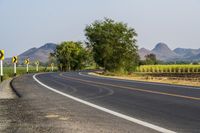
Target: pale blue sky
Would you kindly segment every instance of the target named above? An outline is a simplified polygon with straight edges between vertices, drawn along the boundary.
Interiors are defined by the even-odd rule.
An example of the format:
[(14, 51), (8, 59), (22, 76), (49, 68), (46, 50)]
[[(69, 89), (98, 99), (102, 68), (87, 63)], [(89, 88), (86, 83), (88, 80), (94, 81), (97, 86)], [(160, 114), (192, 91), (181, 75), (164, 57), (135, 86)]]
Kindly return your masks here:
[(59, 43), (66, 40), (83, 41), (85, 40), (84, 33), (84, 29), (86, 25), (91, 23), (97, 19), (102, 19), (105, 17), (111, 18), (117, 21), (122, 21), (126, 23), (131, 27), (135, 28), (136, 32), (138, 33), (137, 44), (140, 48), (145, 47), (151, 49), (159, 42), (164, 42), (168, 44), (170, 48), (182, 47), (189, 48), (200, 48), (200, 0), (0, 0), (0, 49), (5, 49), (6, 55), (11, 56), (18, 54), (32, 47), (38, 47), (48, 42), (52, 42)]

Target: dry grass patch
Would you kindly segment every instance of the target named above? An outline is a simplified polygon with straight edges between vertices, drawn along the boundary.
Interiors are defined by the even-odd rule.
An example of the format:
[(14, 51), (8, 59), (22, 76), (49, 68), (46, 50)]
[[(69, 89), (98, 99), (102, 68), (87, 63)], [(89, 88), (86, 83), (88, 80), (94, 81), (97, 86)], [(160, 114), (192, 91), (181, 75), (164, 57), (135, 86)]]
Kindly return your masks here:
[(185, 79), (177, 77), (153, 77), (148, 75), (142, 74), (132, 74), (128, 75), (118, 74), (109, 73), (97, 72), (93, 73), (95, 72), (88, 74), (102, 77), (106, 77), (118, 79), (133, 80), (140, 81), (151, 82), (160, 83), (164, 83), (176, 85), (180, 85), (193, 86), (200, 87), (200, 83), (199, 80), (194, 79), (190, 78), (190, 80)]

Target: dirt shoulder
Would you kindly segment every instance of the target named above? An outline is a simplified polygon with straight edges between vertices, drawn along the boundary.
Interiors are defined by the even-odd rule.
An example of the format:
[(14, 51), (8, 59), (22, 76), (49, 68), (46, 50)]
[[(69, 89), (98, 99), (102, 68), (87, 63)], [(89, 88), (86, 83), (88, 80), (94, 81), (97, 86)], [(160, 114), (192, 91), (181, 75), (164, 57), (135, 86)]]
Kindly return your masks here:
[(11, 122), (7, 116), (8, 112), (6, 111), (9, 110), (8, 104), (16, 100), (13, 100), (18, 98), (17, 96), (10, 86), (10, 83), (12, 79), (6, 79), (8, 80), (4, 80), (0, 85), (0, 132), (2, 132), (10, 126)]
[(10, 86), (10, 83), (12, 79), (6, 79), (8, 80), (4, 80), (0, 85), (0, 99), (13, 99), (17, 98), (17, 96)]
[(146, 75), (132, 74), (134, 75), (117, 75), (111, 74), (113, 75), (105, 74), (101, 73), (103, 72), (90, 72), (89, 75), (93, 75), (96, 76), (112, 78), (119, 79), (132, 80), (139, 81), (152, 82), (159, 83), (163, 83), (175, 85), (184, 85), (189, 86), (200, 87), (200, 82), (197, 80), (191, 80), (193, 79), (189, 80), (184, 80), (183, 78), (173, 77), (174, 78), (170, 77), (154, 77)]

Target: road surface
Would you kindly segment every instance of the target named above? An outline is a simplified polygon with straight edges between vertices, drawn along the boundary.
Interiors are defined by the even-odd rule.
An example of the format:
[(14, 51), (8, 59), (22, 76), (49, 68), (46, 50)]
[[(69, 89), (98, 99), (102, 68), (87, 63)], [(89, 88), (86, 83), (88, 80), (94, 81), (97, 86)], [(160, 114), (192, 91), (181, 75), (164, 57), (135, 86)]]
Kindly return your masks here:
[[(21, 93), (23, 99), (29, 99), (31, 104), (30, 106), (37, 107), (43, 112), (48, 111), (53, 108), (50, 112), (58, 112), (55, 114), (64, 113), (68, 109), (75, 114), (81, 115), (75, 119), (82, 121), (82, 124), (78, 123), (80, 127), (76, 127), (77, 130), (70, 129), (71, 131), (78, 132), (90, 132), (95, 132), (99, 131), (106, 132), (186, 132), (184, 133), (193, 132), (200, 132), (200, 88), (199, 88), (162, 84), (141, 82), (133, 81), (104, 78), (88, 75), (87, 72), (69, 72), (65, 73), (46, 73), (34, 75), (26, 75), (14, 80), (13, 84), (18, 92)], [(30, 99), (34, 99), (36, 98), (40, 99), (40, 106), (38, 107), (38, 101), (32, 102)], [(64, 132), (65, 123), (62, 128)], [(87, 118), (87, 122), (83, 120)]]

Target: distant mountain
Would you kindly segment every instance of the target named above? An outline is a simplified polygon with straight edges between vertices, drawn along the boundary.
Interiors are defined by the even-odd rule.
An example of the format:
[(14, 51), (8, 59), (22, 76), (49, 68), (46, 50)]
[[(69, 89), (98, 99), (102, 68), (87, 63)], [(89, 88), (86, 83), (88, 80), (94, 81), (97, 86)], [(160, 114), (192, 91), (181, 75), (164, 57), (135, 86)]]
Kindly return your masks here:
[(184, 58), (190, 58), (199, 54), (200, 54), (200, 49), (189, 49), (181, 48), (177, 48), (173, 50), (174, 52), (178, 54)]
[(52, 43), (48, 43), (38, 48), (32, 48), (19, 55), (19, 59), (22, 60), (27, 59), (25, 58), (30, 58), (30, 60), (39, 60), (39, 61), (44, 63), (48, 61), (48, 56), (49, 58), (50, 53), (54, 52), (54, 51), (56, 48), (56, 44)]
[(32, 48), (28, 50), (21, 54), (20, 56), (25, 56), (33, 54), (37, 49), (38, 48)]
[(194, 57), (194, 58), (199, 60), (200, 58), (200, 53), (198, 54)]
[(143, 48), (139, 50), (139, 54), (142, 60), (143, 58), (144, 60), (145, 55), (152, 53), (155, 54), (158, 60), (167, 61), (200, 61), (200, 48), (198, 49), (191, 49), (181, 48), (177, 48), (173, 50), (170, 49), (167, 44), (163, 43), (158, 43), (152, 50), (148, 50), (144, 48)]
[[(57, 45), (53, 43), (46, 43), (46, 44), (38, 48), (32, 48), (26, 51), (19, 55), (18, 54), (19, 62), (22, 63), (23, 63), (26, 58), (28, 58), (32, 61), (31, 62), (37, 61), (35, 60), (38, 60), (43, 63), (49, 62), (48, 61), (48, 60), (50, 53), (54, 52), (54, 49), (55, 51)], [(12, 62), (11, 61), (11, 58), (7, 58), (6, 61), (8, 63)]]
[(145, 55), (147, 55), (151, 53), (151, 51), (147, 49), (143, 48), (139, 49), (139, 55), (142, 60), (146, 59), (145, 58)]
[[(170, 49), (167, 44), (163, 43), (159, 43), (151, 50), (149, 50), (145, 48), (142, 48), (138, 50), (141, 59), (143, 60), (145, 59), (145, 55), (152, 53), (156, 55), (157, 59), (163, 61), (200, 61), (200, 48), (198, 49), (191, 49), (181, 48), (177, 48), (173, 50)], [(31, 62), (35, 62), (33, 61), (38, 60), (43, 63), (44, 63), (48, 62), (49, 54), (55, 51), (57, 45), (54, 43), (47, 43), (42, 46), (38, 48), (32, 48), (24, 52), (18, 56), (19, 60), (19, 63), (23, 63), (25, 58), (30, 58)], [(11, 58), (6, 58), (5, 61), (6, 63), (10, 64), (11, 62)]]
[(158, 59), (166, 61), (174, 59), (179, 58), (179, 55), (172, 51), (167, 45), (168, 44), (162, 43), (158, 43), (152, 51), (157, 57)]

